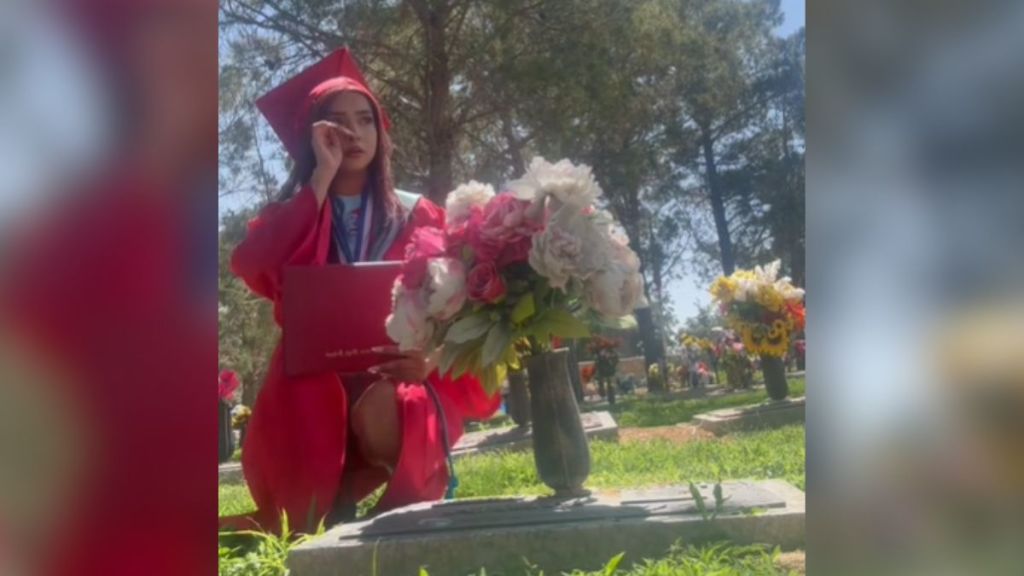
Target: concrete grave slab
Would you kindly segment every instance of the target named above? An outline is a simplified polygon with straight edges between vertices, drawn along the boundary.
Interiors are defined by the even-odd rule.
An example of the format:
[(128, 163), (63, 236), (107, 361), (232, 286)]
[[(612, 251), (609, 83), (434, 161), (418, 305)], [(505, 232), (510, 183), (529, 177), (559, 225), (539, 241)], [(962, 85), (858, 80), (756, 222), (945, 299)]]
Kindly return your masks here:
[[(467, 433), (457, 442), (453, 450), (453, 456), (457, 457), (496, 450), (516, 451), (532, 449), (531, 427), (527, 426), (523, 428), (510, 427)], [(609, 412), (588, 412), (580, 414), (584, 430), (589, 440), (597, 439), (618, 442), (618, 426), (614, 419)]]
[(244, 482), (244, 478), (242, 470), (241, 464), (237, 462), (231, 462), (219, 465), (219, 484), (239, 484)]
[(805, 421), (805, 396), (777, 401), (773, 401), (751, 406), (722, 409), (694, 416), (693, 422), (699, 427), (718, 435), (739, 431), (776, 427)]
[[(646, 558), (663, 556), (672, 544), (680, 540), (691, 543), (726, 539), (738, 544), (763, 543), (789, 550), (805, 545), (805, 494), (781, 480), (726, 482), (722, 486), (726, 501), (717, 519), (709, 521), (702, 516), (687, 486), (602, 493), (586, 498), (559, 501), (543, 498), (507, 498), (419, 504), (392, 511), (369, 521), (339, 526), (317, 539), (294, 548), (287, 562), (293, 576), (370, 576), (375, 572), (382, 575), (414, 575), (425, 565), (432, 575), (457, 576), (476, 573), (485, 565), (488, 575), (522, 574), (525, 558), (548, 574), (576, 569), (595, 570), (617, 553), (626, 552), (623, 567)], [(711, 484), (699, 486), (708, 507), (714, 508)]]

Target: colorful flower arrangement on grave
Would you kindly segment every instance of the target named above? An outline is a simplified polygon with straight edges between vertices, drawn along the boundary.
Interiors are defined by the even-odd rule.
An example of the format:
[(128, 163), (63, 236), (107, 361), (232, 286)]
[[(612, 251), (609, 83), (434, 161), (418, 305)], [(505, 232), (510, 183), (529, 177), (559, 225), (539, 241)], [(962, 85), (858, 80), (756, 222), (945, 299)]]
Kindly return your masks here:
[(759, 266), (752, 270), (739, 270), (727, 277), (719, 277), (713, 284), (710, 290), (713, 300), (718, 303), (720, 312), (725, 318), (727, 325), (737, 333), (749, 353), (764, 356), (782, 357), (786, 354), (793, 334), (803, 330), (805, 321), (804, 290), (793, 286), (789, 278), (777, 278), (781, 261), (777, 260), (764, 267)]
[(590, 364), (585, 366), (581, 367), (580, 371), (581, 377), (581, 381), (585, 384), (589, 384), (592, 380), (595, 374), (596, 369), (595, 364)]
[(711, 340), (704, 338), (697, 337), (684, 333), (680, 340), (681, 345), (688, 349), (695, 351), (702, 351), (712, 353), (715, 351), (715, 345)]
[(656, 362), (647, 367), (647, 371), (648, 389), (664, 389), (660, 366)]
[(602, 395), (606, 394), (609, 387), (614, 385), (620, 358), (618, 351), (621, 341), (601, 336), (593, 336), (588, 343), (588, 350), (593, 356), (595, 360), (595, 377), (601, 387)]
[(250, 419), (252, 414), (251, 409), (243, 404), (239, 404), (233, 408), (231, 412), (232, 422), (232, 427), (236, 429), (241, 429), (245, 427)]
[(393, 310), (386, 323), (388, 335), (404, 350), (416, 349), (440, 354), (439, 369), (456, 377), (469, 372), (479, 377), (488, 393), (498, 389), (509, 367), (518, 363), (516, 343), (529, 342), (525, 350), (532, 355), (550, 350), (553, 338), (588, 338), (592, 323), (623, 327), (642, 295), (640, 263), (620, 226), (610, 214), (594, 206), (602, 191), (588, 167), (575, 165), (565, 160), (553, 164), (536, 157), (523, 177), (508, 184), (498, 195), (491, 186), (473, 181), (458, 187), (448, 196), (446, 228), (419, 228), (411, 239), (400, 276), (393, 288)]
[(240, 380), (236, 372), (229, 370), (224, 370), (219, 374), (218, 385), (218, 395), (221, 401), (227, 404), (232, 404), (235, 400), (236, 393), (241, 384)]
[(731, 330), (723, 330), (716, 345), (717, 352), (720, 364), (725, 372), (727, 385), (732, 388), (746, 388), (751, 386), (753, 382), (754, 360), (748, 353), (742, 340)]

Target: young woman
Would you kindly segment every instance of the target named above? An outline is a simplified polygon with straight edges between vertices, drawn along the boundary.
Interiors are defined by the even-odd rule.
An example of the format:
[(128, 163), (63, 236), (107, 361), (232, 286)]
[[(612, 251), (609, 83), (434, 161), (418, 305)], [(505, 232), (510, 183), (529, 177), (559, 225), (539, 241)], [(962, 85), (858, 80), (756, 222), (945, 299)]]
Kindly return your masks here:
[[(243, 447), (242, 466), (263, 528), (277, 529), (281, 511), (287, 513), (291, 526), (307, 531), (326, 515), (328, 523), (353, 517), (356, 503), (386, 482), (388, 486), (377, 505), (377, 511), (442, 497), (449, 482), (445, 442), (454, 443), (461, 434), (463, 418), (486, 418), (496, 410), (501, 396), (487, 397), (478, 381), (466, 376), (456, 381), (438, 373), (423, 354), (396, 355), (396, 360), (371, 369), (372, 374), (342, 378), (332, 373), (302, 378), (286, 377), (280, 345), (271, 359), (268, 375), (256, 402)], [(232, 255), (231, 268), (256, 293), (274, 301), (276, 318), (280, 321), (283, 265), (319, 265), (374, 260), (401, 260), (413, 231), (420, 226), (444, 226), (444, 211), (427, 199), (394, 189), (390, 168), (389, 122), (346, 49), (339, 50), (261, 98), (257, 103), (296, 163), (279, 201), (267, 207), (249, 224), (247, 236)]]

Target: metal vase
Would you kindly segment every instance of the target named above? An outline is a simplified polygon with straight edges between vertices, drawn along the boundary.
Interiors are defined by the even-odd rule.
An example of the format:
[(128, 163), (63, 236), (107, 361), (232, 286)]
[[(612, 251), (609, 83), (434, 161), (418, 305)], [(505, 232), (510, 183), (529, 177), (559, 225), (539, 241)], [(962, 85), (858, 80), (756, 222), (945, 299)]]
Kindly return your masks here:
[(769, 396), (773, 400), (784, 400), (788, 395), (788, 384), (785, 371), (785, 366), (782, 358), (774, 356), (761, 356), (761, 366), (767, 391)]
[(544, 483), (555, 491), (555, 496), (568, 498), (588, 495), (590, 491), (582, 488), (590, 472), (590, 453), (568, 371), (568, 352), (565, 348), (529, 357), (527, 361), (532, 419), (532, 433), (535, 463), (539, 477)]

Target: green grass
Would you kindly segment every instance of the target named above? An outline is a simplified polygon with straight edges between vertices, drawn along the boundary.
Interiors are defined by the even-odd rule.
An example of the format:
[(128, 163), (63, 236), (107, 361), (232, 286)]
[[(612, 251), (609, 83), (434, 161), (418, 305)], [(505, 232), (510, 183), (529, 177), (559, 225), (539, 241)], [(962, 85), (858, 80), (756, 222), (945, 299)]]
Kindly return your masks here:
[(219, 516), (230, 516), (242, 514), (254, 511), (255, 507), (251, 497), (247, 486), (244, 484), (219, 484)]
[[(697, 482), (750, 478), (755, 479), (780, 478), (804, 489), (805, 455), (804, 428), (801, 424), (777, 429), (743, 433), (721, 439), (700, 440), (684, 444), (674, 444), (664, 440), (625, 444), (595, 442), (591, 444), (592, 463), (588, 486), (592, 488), (605, 489)], [(455, 463), (460, 482), (458, 495), (462, 498), (521, 495), (541, 495), (551, 493), (537, 478), (531, 451), (515, 453), (490, 453), (462, 458)], [(232, 515), (252, 511), (253, 505), (245, 486), (221, 485), (220, 494), (220, 515)], [(368, 508), (368, 502), (364, 501), (363, 509)]]
[[(781, 478), (803, 489), (805, 466), (804, 428), (801, 424), (777, 429), (744, 433), (722, 439), (701, 440), (683, 444), (674, 444), (665, 440), (625, 444), (595, 442), (591, 444), (592, 466), (587, 485), (592, 488), (608, 489), (744, 478), (760, 479)], [(461, 459), (456, 463), (460, 481), (459, 497), (473, 497), (550, 494), (550, 490), (538, 480), (531, 452), (482, 454)]]
[(506, 414), (501, 414), (487, 420), (481, 421), (471, 421), (466, 423), (465, 428), (465, 432), (474, 432), (499, 428), (515, 426), (515, 424), (511, 417)]
[[(774, 565), (780, 551), (760, 546), (735, 546), (725, 543), (697, 547), (676, 545), (661, 559), (643, 559), (628, 570), (619, 568), (629, 560), (621, 553), (608, 560), (603, 568), (590, 572), (578, 570), (566, 574), (572, 576), (786, 576), (787, 572)], [(504, 572), (481, 569), (478, 576), (501, 576), (505, 574), (524, 574), (528, 576), (544, 576), (544, 572), (525, 567)], [(429, 570), (421, 569), (419, 576), (430, 576)]]
[[(688, 422), (698, 414), (714, 410), (759, 403), (768, 400), (764, 389), (727, 394), (723, 396), (688, 399), (675, 399), (654, 397), (632, 398), (620, 398), (615, 405), (600, 408), (611, 412), (620, 427), (654, 427)], [(803, 395), (806, 387), (804, 377), (789, 380), (790, 396), (795, 397)]]

